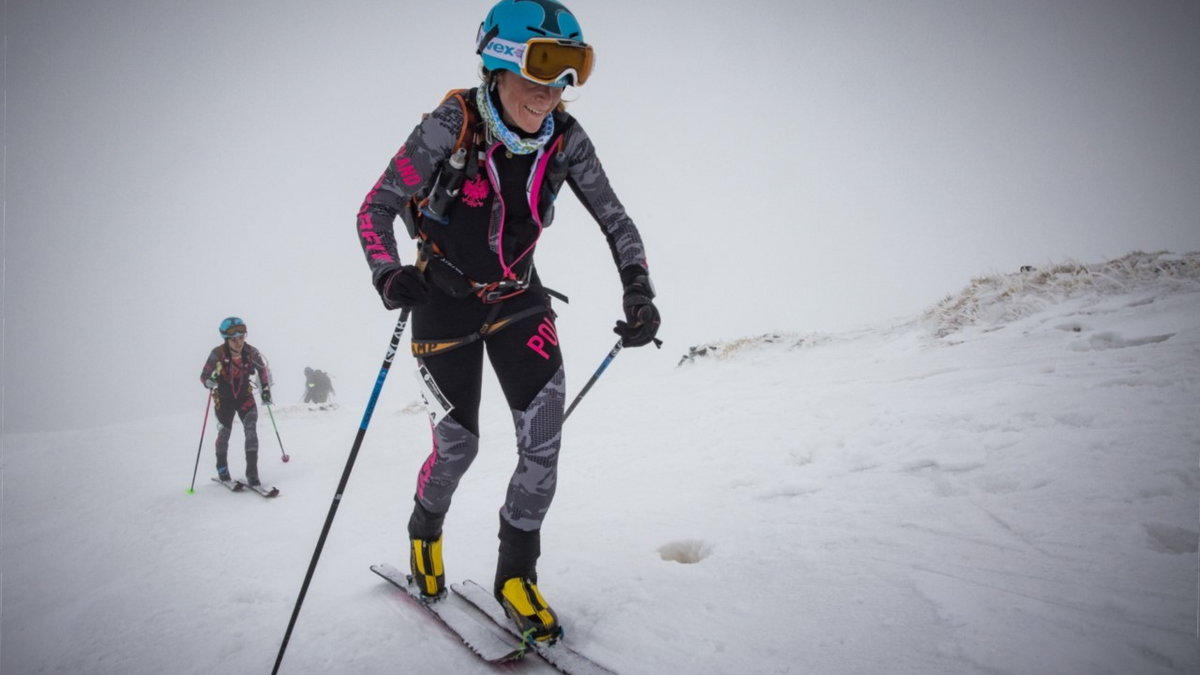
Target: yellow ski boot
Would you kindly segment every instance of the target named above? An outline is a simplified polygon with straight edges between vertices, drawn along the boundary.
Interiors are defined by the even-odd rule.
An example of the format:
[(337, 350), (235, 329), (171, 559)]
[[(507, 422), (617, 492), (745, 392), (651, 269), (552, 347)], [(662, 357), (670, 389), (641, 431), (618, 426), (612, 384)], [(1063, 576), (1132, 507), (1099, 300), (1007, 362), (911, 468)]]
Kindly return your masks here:
[(428, 602), (441, 598), (446, 592), (445, 578), (442, 557), (442, 538), (440, 537), (432, 541), (415, 538), (411, 539), (410, 562), (412, 583), (419, 589), (422, 595)]
[(548, 605), (540, 593), (535, 582), (525, 578), (515, 577), (506, 580), (501, 588), (500, 600), (508, 616), (512, 619), (527, 642), (535, 641), (552, 644), (562, 636), (562, 629), (554, 612)]

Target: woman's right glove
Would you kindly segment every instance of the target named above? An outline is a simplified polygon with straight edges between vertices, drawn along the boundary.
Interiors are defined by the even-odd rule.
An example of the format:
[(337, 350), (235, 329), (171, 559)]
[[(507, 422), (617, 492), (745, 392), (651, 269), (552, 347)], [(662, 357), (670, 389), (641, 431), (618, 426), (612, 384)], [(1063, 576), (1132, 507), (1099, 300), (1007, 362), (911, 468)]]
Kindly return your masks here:
[(623, 268), (621, 275), (624, 287), (623, 304), (626, 321), (616, 321), (614, 332), (622, 338), (622, 347), (636, 347), (643, 346), (654, 340), (660, 325), (660, 314), (652, 301), (655, 295), (654, 289), (646, 270), (638, 266)]
[(411, 264), (387, 270), (379, 274), (375, 280), (375, 286), (381, 298), (386, 309), (391, 310), (401, 308), (409, 308), (426, 303), (429, 297), (429, 289), (422, 272), (416, 267)]

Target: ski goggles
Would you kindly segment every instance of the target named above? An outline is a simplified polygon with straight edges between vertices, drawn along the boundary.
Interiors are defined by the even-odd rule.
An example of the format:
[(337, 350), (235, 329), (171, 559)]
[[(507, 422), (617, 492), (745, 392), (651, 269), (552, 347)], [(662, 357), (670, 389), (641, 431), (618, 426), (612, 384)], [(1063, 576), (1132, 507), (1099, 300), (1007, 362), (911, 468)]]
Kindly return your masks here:
[(480, 51), (489, 56), (519, 65), (521, 74), (527, 79), (548, 86), (566, 86), (565, 77), (570, 76), (572, 86), (582, 86), (589, 78), (594, 62), (594, 53), (591, 46), (581, 42), (551, 38), (532, 38), (524, 43), (517, 43), (494, 36)]
[(226, 339), (244, 339), (247, 333), (244, 330), (239, 332), (227, 333), (225, 336)]

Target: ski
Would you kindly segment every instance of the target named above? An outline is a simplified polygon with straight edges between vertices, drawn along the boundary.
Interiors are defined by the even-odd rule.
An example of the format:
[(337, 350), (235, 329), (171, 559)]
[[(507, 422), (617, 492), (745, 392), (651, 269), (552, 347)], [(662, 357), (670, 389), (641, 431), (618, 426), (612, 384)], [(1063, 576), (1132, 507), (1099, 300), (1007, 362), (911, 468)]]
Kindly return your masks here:
[(242, 490), (244, 486), (242, 483), (231, 479), (229, 480), (222, 480), (214, 476), (211, 480), (227, 488), (231, 491), (237, 492)]
[(419, 591), (409, 580), (409, 576), (389, 564), (384, 563), (370, 566), (372, 571), (405, 592), (408, 598), (434, 616), (460, 639), (469, 649), (488, 662), (496, 664), (519, 659), (525, 654), (525, 648), (518, 640), (514, 642), (507, 633), (490, 621), (480, 616), (467, 601), (450, 592), (434, 602), (426, 602), (421, 596)]
[(239, 482), (239, 484), (244, 486), (244, 487), (257, 493), (266, 498), (270, 498), (277, 497), (280, 493), (278, 487), (273, 487), (267, 488), (263, 486), (254, 486), (244, 483)]
[[(557, 642), (550, 644), (533, 641), (527, 643), (528, 647), (558, 670), (569, 675), (615, 675), (614, 671), (608, 669), (573, 649), (560, 638)], [(460, 596), (493, 621), (519, 640), (523, 639), (516, 627), (507, 616), (491, 592), (471, 580), (467, 580), (462, 583), (450, 584), (455, 596)]]

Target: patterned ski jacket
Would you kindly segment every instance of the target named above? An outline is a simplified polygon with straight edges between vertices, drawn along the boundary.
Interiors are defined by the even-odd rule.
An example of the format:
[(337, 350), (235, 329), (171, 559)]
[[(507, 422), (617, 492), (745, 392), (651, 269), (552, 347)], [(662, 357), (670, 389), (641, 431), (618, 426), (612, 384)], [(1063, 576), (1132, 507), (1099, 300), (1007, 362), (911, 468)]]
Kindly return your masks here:
[[(483, 155), (482, 167), (478, 159), (448, 213), (448, 223), (444, 225), (426, 220), (425, 232), (443, 256), (474, 282), (485, 283), (522, 277), (532, 266), (533, 251), (543, 229), (553, 221), (553, 202), (564, 180), (601, 228), (619, 271), (634, 266), (648, 269), (642, 240), (636, 227), (612, 189), (590, 139), (575, 118), (563, 111), (554, 111), (555, 133), (539, 152), (515, 156), (489, 135), (476, 152)], [(414, 195), (427, 193), (440, 168), (452, 153), (465, 116), (457, 100), (449, 97), (416, 127), (362, 203), (357, 221), (360, 242), (376, 284), (381, 277), (402, 265), (393, 226), (396, 217)], [(567, 170), (547, 170), (561, 151)], [(474, 107), (475, 89), (464, 98)]]
[(260, 351), (247, 343), (243, 347), (240, 359), (235, 360), (231, 351), (226, 344), (219, 345), (212, 350), (202, 369), (200, 380), (205, 384), (211, 377), (217, 380), (217, 392), (221, 400), (233, 400), (242, 401), (252, 396), (251, 376), (257, 372), (261, 386), (269, 387), (273, 381), (267, 361)]

